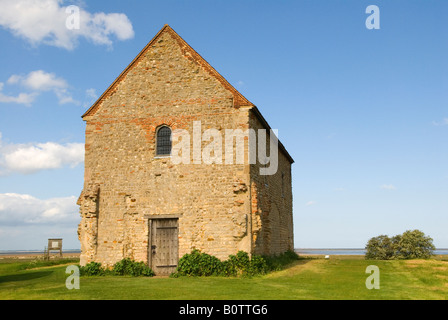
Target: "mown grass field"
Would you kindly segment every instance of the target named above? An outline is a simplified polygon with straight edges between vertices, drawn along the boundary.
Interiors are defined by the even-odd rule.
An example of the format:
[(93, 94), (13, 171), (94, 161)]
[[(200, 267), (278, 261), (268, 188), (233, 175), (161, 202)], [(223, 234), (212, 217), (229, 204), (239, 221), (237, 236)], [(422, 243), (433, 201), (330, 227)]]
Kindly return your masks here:
[[(0, 299), (84, 299), (109, 299), (188, 300), (214, 299), (221, 300), (288, 300), (321, 299), (366, 300), (370, 299), (405, 300), (411, 299), (428, 300), (448, 300), (448, 256), (427, 260), (387, 261), (370, 261), (354, 256), (333, 256), (328, 260), (314, 257), (302, 258), (283, 270), (266, 275), (250, 278), (205, 277), (201, 278), (159, 278), (112, 276), (80, 277), (80, 290), (68, 290), (65, 285), (67, 274), (65, 274), (66, 265), (46, 266), (37, 265), (30, 269), (23, 269), (30, 261), (2, 260), (0, 264)], [(365, 272), (368, 265), (377, 265), (380, 271), (380, 289), (367, 289), (365, 283), (368, 276)]]

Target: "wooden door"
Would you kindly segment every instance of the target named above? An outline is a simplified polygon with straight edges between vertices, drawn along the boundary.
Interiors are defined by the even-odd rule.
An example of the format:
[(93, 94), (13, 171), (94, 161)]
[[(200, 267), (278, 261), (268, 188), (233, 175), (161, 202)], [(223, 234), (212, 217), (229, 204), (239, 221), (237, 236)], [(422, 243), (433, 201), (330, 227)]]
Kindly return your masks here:
[(178, 219), (170, 219), (154, 219), (150, 220), (150, 246), (149, 248), (150, 266), (156, 275), (168, 275), (176, 271), (178, 260)]

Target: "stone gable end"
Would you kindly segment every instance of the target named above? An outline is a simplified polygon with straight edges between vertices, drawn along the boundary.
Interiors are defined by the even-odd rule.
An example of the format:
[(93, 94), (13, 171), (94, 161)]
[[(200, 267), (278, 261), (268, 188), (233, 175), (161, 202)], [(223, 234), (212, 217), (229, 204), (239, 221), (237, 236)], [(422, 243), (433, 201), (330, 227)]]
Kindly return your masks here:
[[(171, 157), (156, 156), (156, 133), (159, 126), (166, 125), (173, 129), (185, 129), (193, 139), (194, 123), (200, 123), (201, 131), (215, 129), (224, 135), (226, 129), (249, 129), (252, 121), (251, 110), (254, 106), (238, 92), (168, 26), (165, 26), (141, 52), (84, 115), (86, 129), (84, 186), (78, 201), (82, 218), (77, 231), (81, 244), (81, 265), (95, 260), (109, 267), (124, 257), (156, 265), (155, 253), (169, 249), (169, 243), (175, 242), (175, 258), (166, 270), (172, 270), (178, 258), (195, 248), (224, 259), (240, 250), (252, 253), (279, 253), (292, 248), (292, 198), (289, 193), (272, 193), (274, 197), (282, 196), (281, 203), (275, 206), (275, 215), (286, 218), (277, 218), (270, 227), (268, 213), (261, 211), (272, 206), (257, 202), (263, 198), (263, 203), (274, 201), (261, 184), (265, 180), (257, 177), (255, 168), (247, 163), (242, 164), (194, 163), (192, 157), (190, 163), (173, 164)], [(279, 167), (288, 174), (290, 191), (290, 161), (283, 156)], [(272, 185), (281, 185), (279, 175), (271, 177)], [(211, 142), (203, 140), (200, 144), (202, 149)], [(164, 274), (161, 267), (156, 273)], [(157, 232), (162, 238), (154, 238)], [(274, 249), (269, 246), (271, 242), (275, 244)]]

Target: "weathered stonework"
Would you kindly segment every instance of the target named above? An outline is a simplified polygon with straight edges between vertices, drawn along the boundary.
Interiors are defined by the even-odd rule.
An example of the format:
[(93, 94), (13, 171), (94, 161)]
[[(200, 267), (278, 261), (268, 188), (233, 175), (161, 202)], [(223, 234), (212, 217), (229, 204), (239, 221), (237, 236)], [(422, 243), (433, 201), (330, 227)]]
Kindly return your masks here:
[(98, 222), (98, 207), (99, 185), (88, 185), (82, 192), (77, 202), (80, 207), (81, 221), (78, 227), (78, 236), (81, 243), (82, 252), (80, 264), (83, 265), (88, 261), (95, 260), (97, 244)]
[[(255, 106), (238, 92), (168, 26), (166, 25), (83, 116), (86, 126), (84, 187), (78, 202), (82, 219), (78, 231), (81, 247), (81, 265), (94, 261), (110, 266), (125, 257), (150, 262), (151, 217), (175, 217), (178, 227), (177, 240), (179, 257), (195, 248), (224, 259), (241, 249), (250, 253), (276, 254), (293, 248), (291, 166), (293, 160), (280, 144), (278, 172), (271, 176), (260, 176), (258, 164), (217, 164), (195, 163), (193, 157), (189, 164), (173, 164), (171, 157), (159, 157), (155, 155), (156, 129), (164, 124), (173, 129), (185, 129), (193, 136), (193, 121), (200, 121), (202, 131), (213, 127), (224, 135), (225, 129), (268, 129), (267, 124)], [(210, 141), (202, 141), (203, 149)]]

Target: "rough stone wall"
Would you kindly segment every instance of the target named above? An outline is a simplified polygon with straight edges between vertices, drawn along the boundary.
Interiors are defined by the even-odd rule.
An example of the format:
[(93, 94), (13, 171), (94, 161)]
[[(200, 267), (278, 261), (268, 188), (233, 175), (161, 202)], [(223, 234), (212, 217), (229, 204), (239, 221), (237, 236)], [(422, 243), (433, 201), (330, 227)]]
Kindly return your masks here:
[[(78, 202), (82, 219), (78, 231), (81, 247), (81, 265), (95, 260), (109, 267), (124, 257), (147, 262), (149, 235), (147, 215), (178, 215), (179, 258), (195, 248), (224, 259), (240, 250), (252, 253), (275, 254), (293, 248), (292, 223), (291, 166), (287, 158), (279, 151), (279, 170), (274, 176), (259, 176), (257, 165), (241, 164), (225, 164), (225, 129), (265, 128), (251, 111), (252, 106), (212, 70), (170, 30), (165, 28), (154, 40), (82, 118), (86, 121), (85, 168), (84, 187)], [(156, 131), (160, 125), (167, 125), (174, 129), (186, 129), (190, 135), (190, 163), (173, 164), (171, 157), (159, 157), (155, 155)], [(201, 133), (208, 129), (217, 129), (222, 135), (222, 164), (194, 163), (193, 154), (193, 121), (200, 121)], [(202, 141), (201, 146), (202, 152), (211, 141)], [(246, 154), (249, 147), (246, 140)]]
[(87, 185), (82, 192), (77, 202), (80, 207), (81, 221), (78, 227), (78, 236), (83, 250), (80, 263), (84, 265), (86, 261), (90, 261), (96, 257), (98, 223), (98, 215), (99, 185)]
[[(82, 263), (95, 261), (110, 265), (126, 257), (141, 261), (148, 261), (148, 222), (143, 216), (149, 214), (179, 214), (179, 257), (196, 248), (223, 258), (240, 250), (250, 251), (250, 237), (248, 233), (249, 193), (249, 166), (242, 164), (194, 164), (192, 158), (190, 164), (172, 164), (170, 157), (155, 157), (155, 134), (158, 126), (165, 124), (174, 129), (185, 129), (193, 136), (193, 121), (201, 121), (202, 132), (210, 127), (220, 130), (240, 128), (244, 130), (248, 128), (248, 108), (234, 108), (234, 95), (183, 49), (172, 34), (166, 32), (161, 35), (100, 104), (94, 113), (85, 116), (86, 126), (85, 185), (80, 200), (82, 219), (79, 232), (82, 248)], [(95, 203), (95, 225), (88, 228), (90, 216), (82, 210), (90, 199), (83, 196), (92, 186), (98, 186), (99, 191)], [(202, 150), (210, 142), (202, 141)], [(96, 236), (88, 236), (89, 232)]]
[[(279, 148), (278, 155), (278, 167), (276, 173), (272, 175), (260, 175), (260, 167), (266, 167), (258, 162), (250, 167), (251, 191), (251, 207), (252, 221), (253, 253), (258, 254), (270, 255), (282, 253), (288, 250), (294, 250), (293, 227), (292, 192), (291, 169), (291, 163), (284, 153)], [(265, 129), (265, 127), (254, 113), (250, 113), (250, 127), (256, 130), (261, 129)], [(268, 135), (266, 136), (267, 146), (267, 156), (270, 156), (270, 139)]]

